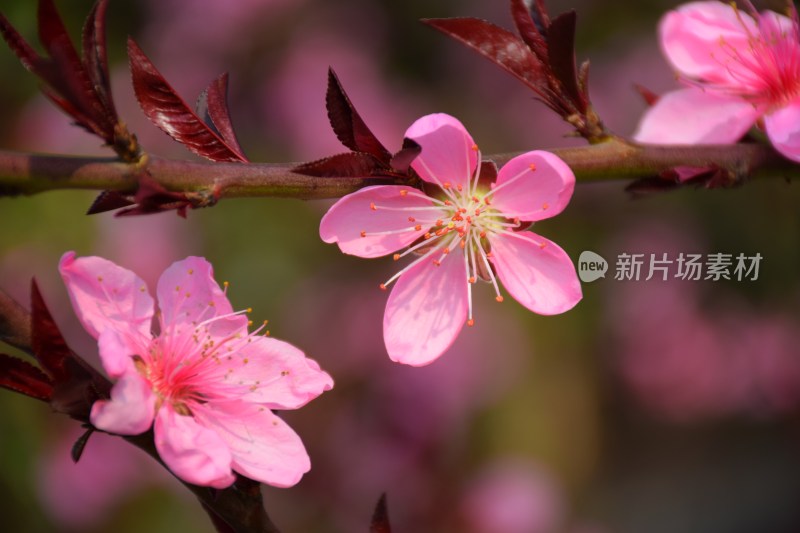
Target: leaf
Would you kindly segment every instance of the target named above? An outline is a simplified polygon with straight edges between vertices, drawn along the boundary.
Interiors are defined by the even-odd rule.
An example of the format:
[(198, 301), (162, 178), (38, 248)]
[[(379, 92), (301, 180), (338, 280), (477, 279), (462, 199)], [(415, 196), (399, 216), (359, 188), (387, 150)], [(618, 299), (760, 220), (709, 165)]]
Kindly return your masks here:
[(119, 217), (152, 214), (172, 210), (176, 210), (177, 214), (185, 219), (187, 208), (194, 206), (192, 202), (185, 193), (175, 192), (169, 190), (155, 180), (146, 175), (139, 176), (139, 185), (136, 194), (134, 195), (135, 205), (127, 209), (122, 210), (115, 215)]
[(101, 100), (105, 109), (109, 115), (109, 120), (113, 125), (119, 121), (117, 116), (110, 88), (110, 79), (108, 65), (105, 29), (105, 22), (108, 0), (97, 0), (84, 23), (82, 38), (83, 54), (83, 63), (94, 85), (96, 93)]
[(660, 95), (659, 95), (642, 85), (638, 84), (634, 84), (634, 88), (639, 94), (648, 106), (652, 106), (656, 104), (660, 98)]
[(88, 422), (92, 404), (99, 398), (109, 396), (111, 383), (96, 370), (70, 350), (51, 315), (34, 280), (31, 286), (31, 344), (32, 350), (43, 371), (49, 376), (53, 384), (53, 392), (49, 403), (55, 411), (67, 414), (75, 419)]
[(532, 20), (536, 27), (543, 37), (547, 37), (548, 30), (551, 24), (551, 21), (543, 0), (533, 0), (530, 12)]
[(98, 99), (91, 79), (79, 57), (52, 0), (39, 0), (38, 23), (39, 38), (50, 56), (49, 62), (42, 61), (41, 70), (46, 80), (63, 98), (71, 103), (78, 112), (72, 116), (87, 129), (109, 141), (114, 139), (108, 135), (113, 133), (114, 120), (110, 120), (102, 104)]
[(24, 67), (35, 74), (39, 75), (37, 69), (41, 59), (33, 49), (22, 37), (4, 16), (0, 12), (0, 32), (8, 45), (14, 53), (20, 60)]
[(390, 164), (391, 168), (396, 172), (400, 174), (408, 174), (410, 166), (413, 161), (422, 151), (422, 147), (415, 141), (409, 138), (404, 138), (401, 150), (394, 154), (391, 159)]
[(5, 354), (0, 353), (0, 387), (44, 401), (49, 402), (53, 394), (53, 384), (49, 377), (41, 370), (28, 362)]
[(531, 13), (524, 0), (511, 0), (511, 12), (516, 27), (523, 40), (541, 61), (547, 58), (547, 44), (543, 35), (532, 18)]
[(246, 162), (244, 158), (196, 115), (168, 83), (136, 43), (129, 37), (128, 50), (135, 94), (144, 113), (156, 126), (194, 153), (213, 161)]
[(382, 162), (388, 164), (391, 158), (391, 154), (381, 143), (367, 126), (358, 113), (347, 95), (333, 69), (329, 67), (328, 76), (328, 88), (326, 94), (326, 106), (330, 123), (337, 137), (343, 145), (355, 152), (364, 152), (372, 155)]
[(95, 432), (95, 427), (89, 426), (86, 430), (76, 441), (73, 445), (71, 449), (71, 457), (74, 463), (78, 463), (81, 457), (91, 435)]
[(576, 12), (572, 10), (561, 14), (553, 20), (548, 29), (547, 40), (548, 64), (553, 74), (559, 82), (568, 100), (573, 103), (577, 111), (583, 114), (587, 108), (587, 100), (581, 91), (579, 86), (574, 47), (576, 22)]
[(87, 21), (84, 33), (84, 48), (90, 45), (95, 49), (81, 61), (52, 0), (40, 0), (38, 10), (38, 34), (50, 57), (40, 57), (1, 14), (0, 29), (6, 41), (25, 67), (44, 82), (43, 93), (65, 112), (74, 119), (77, 125), (102, 138), (107, 144), (115, 146), (115, 129), (119, 121), (111, 99), (106, 65), (105, 77), (93, 75), (94, 65), (105, 64), (104, 18), (106, 1), (102, 0), (95, 6)]
[(87, 215), (97, 214), (114, 210), (129, 206), (134, 204), (134, 202), (130, 200), (124, 195), (116, 191), (105, 190), (101, 192), (95, 199), (88, 210)]
[(66, 381), (70, 378), (65, 361), (73, 355), (67, 344), (48, 309), (34, 280), (31, 287), (32, 339), (32, 350), (43, 370), (52, 378), (55, 383), (60, 383)]
[(533, 53), (519, 37), (504, 29), (484, 20), (472, 18), (450, 18), (448, 19), (423, 19), (424, 23), (461, 42), (504, 69), (519, 79), (531, 88), (547, 103), (554, 101), (554, 96), (548, 86), (545, 78), (546, 74), (543, 64)]
[(377, 175), (386, 175), (390, 170), (371, 154), (360, 152), (347, 152), (299, 165), (293, 168), (291, 172), (318, 177), (369, 177)]
[(391, 533), (391, 528), (389, 520), (386, 494), (384, 492), (380, 497), (373, 514), (369, 531), (371, 533)]
[(225, 143), (240, 157), (242, 161), (248, 161), (240, 146), (232, 125), (227, 101), (228, 73), (223, 73), (208, 86), (201, 94), (198, 100), (198, 114), (204, 118), (206, 123), (210, 122), (216, 133), (220, 135)]

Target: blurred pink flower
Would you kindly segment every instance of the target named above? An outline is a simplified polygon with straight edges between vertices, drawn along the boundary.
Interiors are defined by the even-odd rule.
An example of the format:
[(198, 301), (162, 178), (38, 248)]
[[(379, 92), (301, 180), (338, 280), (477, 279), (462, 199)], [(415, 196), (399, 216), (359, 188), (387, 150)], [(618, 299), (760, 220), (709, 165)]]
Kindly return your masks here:
[[(320, 26), (311, 31), (305, 29), (293, 36), (280, 65), (265, 75), (262, 105), (264, 119), (298, 159), (313, 159), (325, 154), (341, 152), (343, 148), (330, 127), (325, 108), (325, 91), (328, 67), (336, 71), (356, 108), (378, 138), (389, 138), (404, 127), (412, 113), (413, 92), (403, 80), (392, 80), (379, 70), (381, 44), (379, 23), (376, 28), (377, 34), (368, 48), (354, 42), (345, 35), (334, 33), (331, 27)], [(368, 23), (375, 28), (376, 24), (373, 16)]]
[[(625, 383), (644, 406), (654, 413), (671, 421), (687, 421), (740, 414), (760, 416), (779, 414), (800, 407), (800, 360), (796, 356), (800, 337), (796, 321), (778, 312), (769, 312), (753, 309), (715, 285), (715, 306), (705, 308), (701, 302), (709, 287), (701, 282), (655, 278), (649, 281), (633, 281), (615, 284), (608, 316), (618, 370)], [(644, 253), (667, 254), (673, 258), (682, 252), (701, 252), (702, 248), (675, 229), (643, 223), (638, 229), (623, 238), (622, 249)]]
[(458, 120), (443, 113), (419, 118), (404, 134), (419, 143), (423, 150), (411, 165), (424, 182), (438, 189), (434, 197), (408, 186), (370, 186), (340, 199), (323, 218), (319, 227), (322, 240), (337, 244), (344, 253), (373, 259), (409, 246), (403, 253), (393, 255), (396, 260), (417, 250), (422, 255), (381, 285), (381, 289), (397, 281), (388, 301), (384, 318), (384, 340), (391, 360), (416, 366), (426, 365), (440, 356), (453, 342), (465, 323), (472, 325), (472, 285), (479, 278), (488, 279), (494, 286), (497, 301), (502, 301), (497, 278), (522, 305), (539, 314), (557, 314), (569, 310), (581, 299), (581, 290), (572, 261), (558, 245), (531, 232), (518, 231), (524, 222), (538, 221), (559, 214), (570, 200), (574, 187), (574, 175), (562, 160), (548, 152), (534, 151), (515, 157), (500, 170), (490, 188), (481, 179), (480, 153), (468, 132)]
[(756, 121), (763, 117), (766, 133), (775, 148), (791, 160), (800, 161), (800, 33), (796, 11), (791, 3), (792, 19), (768, 10), (760, 14), (748, 3), (750, 15), (727, 3), (709, 1), (686, 4), (667, 14), (661, 21), (659, 30), (663, 52), (689, 87), (663, 95), (646, 113), (634, 138), (642, 142), (698, 144), (731, 143), (740, 139)]
[(103, 524), (125, 499), (154, 484), (169, 484), (171, 479), (163, 469), (159, 468), (144, 454), (133, 446), (116, 437), (97, 432), (92, 435), (79, 462), (73, 463), (70, 453), (71, 448), (82, 432), (73, 426), (73, 430), (61, 432), (55, 444), (41, 459), (38, 470), (38, 491), (45, 511), (58, 525), (71, 530), (82, 530), (95, 529)]
[(332, 379), (299, 350), (284, 342), (247, 332), (248, 321), (242, 312), (234, 312), (225, 294), (214, 281), (211, 265), (202, 258), (190, 257), (171, 266), (161, 275), (157, 290), (159, 305), (158, 322), (160, 334), (154, 338), (151, 332), (155, 305), (142, 280), (133, 273), (97, 256), (77, 259), (72, 251), (63, 256), (59, 267), (75, 310), (85, 329), (98, 340), (101, 362), (111, 378), (116, 380), (110, 399), (95, 402), (91, 415), (92, 423), (101, 430), (126, 435), (144, 433), (154, 422), (155, 442), (160, 456), (173, 472), (187, 482), (221, 488), (234, 482), (232, 469), (251, 478), (278, 486), (292, 486), (311, 466), (300, 438), (270, 409), (295, 409), (332, 387)]
[[(382, 293), (340, 273), (340, 283), (330, 284), (330, 266), (294, 290), (284, 320), (293, 336), (302, 335), (303, 348), (310, 353), (326, 350), (326, 368), (336, 376), (338, 393), (323, 404), (328, 410), (326, 428), (320, 428), (318, 420), (292, 421), (315, 459), (315, 469), (298, 490), (315, 491), (305, 499), (320, 499), (342, 532), (363, 529), (369, 504), (379, 492), (389, 491), (390, 509), (403, 510), (392, 518), (394, 526), (407, 531), (437, 530), (435, 520), (452, 519), (451, 504), (452, 484), (458, 482), (451, 469), (470, 453), (470, 436), (476, 414), (491, 408), (526, 372), (526, 365), (537, 360), (524, 328), (519, 327), (515, 310), (503, 305), (461, 334), (450, 349), (456, 357), (444, 357), (421, 369), (391, 363), (387, 358), (376, 357), (385, 351), (379, 328), (385, 300)], [(497, 339), (503, 339), (503, 357), (486, 357), (497, 347)], [(478, 305), (494, 301), (488, 293), (478, 294)], [(288, 529), (312, 530), (311, 525), (285, 524)], [(291, 414), (305, 416), (303, 411)]]
[(476, 476), (468, 486), (461, 503), (461, 513), (470, 533), (549, 533), (562, 530), (566, 516), (566, 507), (562, 491), (553, 478), (544, 471), (541, 467), (530, 461), (509, 459), (491, 464)]

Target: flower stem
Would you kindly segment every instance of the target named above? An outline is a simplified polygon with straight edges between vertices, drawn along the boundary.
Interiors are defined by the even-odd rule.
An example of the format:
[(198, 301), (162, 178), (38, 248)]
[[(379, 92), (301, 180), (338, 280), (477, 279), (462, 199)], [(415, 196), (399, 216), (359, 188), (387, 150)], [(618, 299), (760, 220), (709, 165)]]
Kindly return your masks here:
[[(152, 157), (139, 164), (126, 164), (116, 159), (43, 155), (0, 151), (0, 196), (31, 195), (46, 191), (71, 189), (112, 190), (128, 193), (135, 192), (138, 176), (145, 173), (171, 191), (214, 194), (217, 198), (258, 197), (265, 196), (304, 199), (337, 198), (369, 185), (403, 183), (401, 179), (368, 177), (362, 178), (322, 178), (306, 176), (292, 172), (295, 163), (277, 164), (266, 163), (258, 164), (223, 163), (181, 160), (170, 160)], [(756, 144), (685, 146), (639, 145), (614, 136), (607, 141), (586, 147), (550, 149), (573, 169), (578, 182), (594, 182), (657, 177), (675, 167), (715, 167), (725, 170), (729, 176), (728, 184), (735, 185), (752, 178), (779, 177), (791, 178), (796, 176), (800, 167), (782, 157), (769, 146)], [(501, 165), (518, 153), (485, 156)]]

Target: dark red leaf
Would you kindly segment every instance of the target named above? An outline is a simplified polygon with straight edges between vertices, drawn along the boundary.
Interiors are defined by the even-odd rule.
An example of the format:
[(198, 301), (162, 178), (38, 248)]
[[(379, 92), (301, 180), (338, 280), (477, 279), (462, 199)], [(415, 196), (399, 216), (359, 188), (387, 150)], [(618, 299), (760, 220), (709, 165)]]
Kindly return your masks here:
[(31, 288), (32, 326), (32, 350), (43, 370), (57, 383), (66, 381), (70, 378), (64, 361), (73, 356), (50, 313), (42, 297), (37, 284), (33, 280)]
[(85, 118), (79, 116), (73, 117), (80, 122), (85, 121), (84, 127), (105, 139), (109, 142), (113, 141), (113, 127), (117, 120), (110, 119), (102, 103), (98, 99), (93, 82), (80, 59), (52, 0), (40, 0), (38, 14), (38, 27), (40, 40), (50, 56), (51, 68), (42, 68), (46, 80), (62, 97), (70, 102)]
[(223, 140), (243, 161), (247, 161), (234, 132), (227, 102), (228, 74), (224, 72), (208, 86), (201, 94), (198, 100), (198, 115), (202, 116), (209, 125), (221, 136)]
[(92, 367), (71, 351), (67, 345), (48, 309), (34, 280), (31, 286), (31, 324), (32, 350), (42, 369), (53, 381), (53, 392), (50, 404), (55, 411), (65, 413), (76, 419), (88, 422), (92, 404), (100, 397), (108, 397), (111, 386), (110, 382)]
[(391, 529), (388, 512), (386, 495), (385, 493), (381, 495), (374, 511), (371, 522), (369, 532), (372, 533), (391, 533)]
[(108, 67), (107, 50), (105, 30), (105, 22), (108, 0), (98, 0), (88, 15), (83, 28), (82, 40), (84, 65), (94, 85), (97, 96), (101, 101), (106, 112), (110, 123), (115, 124), (118, 120), (110, 88), (110, 79)]
[(47, 402), (51, 400), (53, 393), (53, 384), (49, 377), (41, 370), (33, 365), (23, 360), (0, 353), (0, 387), (38, 399)]
[(586, 97), (588, 94), (589, 68), (589, 61), (587, 60), (581, 64), (578, 75), (578, 81), (580, 93)]
[(634, 88), (640, 95), (648, 106), (652, 106), (656, 104), (660, 97), (660, 96), (647, 88), (643, 86), (638, 84), (634, 84)]
[(5, 17), (0, 12), (0, 32), (11, 49), (20, 60), (24, 67), (33, 73), (38, 75), (37, 71), (41, 58), (25, 40), (21, 36)]
[(403, 143), (401, 150), (394, 154), (391, 159), (390, 164), (391, 168), (396, 172), (400, 174), (407, 174), (411, 164), (416, 157), (421, 153), (422, 149), (420, 145), (415, 141), (405, 137)]
[(546, 38), (548, 30), (551, 24), (551, 21), (543, 0), (534, 0), (530, 12), (533, 22), (540, 33)]
[(97, 214), (114, 210), (129, 206), (135, 203), (122, 194), (116, 191), (106, 191), (102, 191), (95, 199), (87, 212), (88, 215)]
[(503, 68), (534, 90), (546, 103), (553, 103), (555, 97), (547, 84), (543, 65), (521, 39), (505, 29), (483, 20), (471, 18), (452, 18), (448, 19), (423, 19), (424, 23), (461, 42), (496, 64)]
[(153, 123), (174, 139), (196, 154), (214, 161), (245, 162), (243, 158), (193, 112), (182, 98), (178, 95), (134, 41), (128, 39), (128, 53), (130, 61), (135, 94), (144, 113)]
[(71, 449), (71, 457), (74, 463), (78, 463), (88, 442), (89, 439), (94, 432), (95, 431), (94, 427), (89, 426), (86, 430), (76, 441), (73, 445)]
[(299, 165), (293, 168), (291, 172), (318, 177), (369, 177), (379, 175), (387, 175), (391, 170), (371, 154), (359, 152), (347, 152)]
[(559, 82), (566, 97), (581, 114), (585, 114), (588, 103), (579, 86), (574, 47), (575, 42), (576, 12), (572, 10), (561, 14), (553, 20), (548, 29), (547, 38), (548, 64), (553, 74)]
[(547, 57), (547, 45), (543, 35), (539, 30), (534, 22), (529, 9), (524, 0), (511, 0), (511, 13), (516, 27), (523, 40), (540, 60), (544, 61)]
[(192, 202), (185, 193), (176, 192), (170, 191), (153, 179), (146, 175), (139, 177), (139, 185), (136, 193), (134, 197), (135, 203), (133, 207), (121, 210), (115, 216), (133, 216), (157, 213), (171, 210), (175, 210), (179, 216), (186, 218), (186, 209), (193, 206)]
[(374, 135), (359, 115), (343, 88), (333, 69), (329, 68), (328, 79), (328, 87), (326, 95), (326, 106), (330, 123), (337, 137), (343, 145), (355, 152), (363, 152), (372, 155), (382, 162), (388, 165), (391, 158), (391, 154)]

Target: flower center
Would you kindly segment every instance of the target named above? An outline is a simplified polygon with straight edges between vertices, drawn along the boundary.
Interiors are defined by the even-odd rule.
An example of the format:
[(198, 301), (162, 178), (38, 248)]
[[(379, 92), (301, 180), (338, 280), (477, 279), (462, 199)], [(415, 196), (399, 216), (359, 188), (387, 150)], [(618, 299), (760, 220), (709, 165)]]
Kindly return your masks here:
[(135, 368), (150, 384), (158, 399), (157, 408), (167, 401), (179, 415), (191, 415), (191, 404), (204, 403), (217, 396), (229, 396), (232, 391), (225, 387), (236, 389), (235, 385), (220, 384), (220, 365), (246, 344), (266, 326), (267, 322), (252, 332), (237, 328), (226, 335), (220, 335), (211, 330), (214, 324), (252, 311), (251, 309), (214, 316), (201, 322), (204, 312), (215, 309), (211, 304), (194, 322), (179, 325), (162, 323), (161, 334), (152, 340), (144, 353), (133, 356)]
[(752, 15), (758, 26), (757, 31), (753, 31), (745, 22), (737, 9), (737, 16), (748, 37), (747, 47), (741, 48), (727, 42), (724, 38), (720, 38), (720, 47), (725, 54), (716, 58), (725, 68), (733, 82), (727, 83), (728, 87), (714, 87), (724, 91), (735, 94), (750, 101), (757, 106), (765, 106), (768, 112), (787, 103), (800, 95), (800, 37), (796, 11), (793, 10), (791, 19), (783, 19), (771, 14), (763, 15), (752, 9)]
[(409, 213), (408, 220), (411, 225), (405, 228), (380, 232), (361, 231), (362, 237), (416, 232), (420, 232), (424, 226), (430, 227), (418, 241), (401, 253), (395, 253), (392, 259), (397, 260), (413, 253), (421, 256), (395, 274), (379, 287), (383, 290), (414, 266), (424, 261), (430, 261), (438, 268), (449, 255), (459, 254), (464, 263), (467, 282), (468, 312), (467, 325), (475, 325), (472, 313), (472, 285), (479, 279), (491, 282), (495, 291), (497, 302), (503, 301), (497, 280), (490, 262), (492, 255), (489, 237), (494, 234), (513, 232), (522, 226), (519, 219), (509, 217), (492, 205), (492, 196), (499, 190), (514, 182), (528, 172), (535, 171), (534, 165), (487, 191), (480, 184), (481, 157), (476, 145), (472, 147), (478, 154), (478, 164), (476, 172), (463, 184), (452, 185), (449, 181), (441, 181), (432, 172), (428, 172), (440, 190), (439, 198), (434, 198), (416, 190), (400, 189), (399, 194), (403, 197), (414, 197), (426, 200), (433, 205), (410, 207), (370, 204), (370, 209), (375, 212), (386, 211), (403, 211)]

